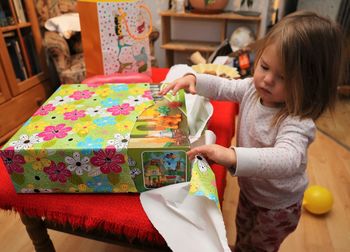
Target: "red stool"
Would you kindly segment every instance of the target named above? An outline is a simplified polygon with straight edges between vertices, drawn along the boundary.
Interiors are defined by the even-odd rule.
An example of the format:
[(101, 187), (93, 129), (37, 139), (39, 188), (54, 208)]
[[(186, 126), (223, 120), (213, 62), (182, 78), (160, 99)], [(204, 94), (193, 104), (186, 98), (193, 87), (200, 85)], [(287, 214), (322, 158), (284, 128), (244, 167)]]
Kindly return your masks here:
[[(55, 251), (46, 229), (49, 228), (115, 244), (144, 248), (149, 247), (152, 251), (161, 250), (169, 250), (164, 239), (153, 226), (144, 211), (140, 202), (139, 194), (21, 194), (16, 194), (5, 166), (0, 161), (0, 184), (2, 188), (0, 192), (0, 208), (18, 212), (37, 251)], [(234, 133), (235, 117), (237, 113), (237, 104), (232, 102), (220, 102), (216, 101), (212, 103), (214, 107), (214, 113), (208, 127), (217, 135), (217, 143), (224, 146), (229, 146)], [(226, 170), (218, 165), (213, 165), (212, 168), (216, 176), (217, 185), (220, 202), (222, 202), (225, 185)], [(164, 79), (169, 69), (154, 68), (152, 72), (153, 82), (159, 82)]]

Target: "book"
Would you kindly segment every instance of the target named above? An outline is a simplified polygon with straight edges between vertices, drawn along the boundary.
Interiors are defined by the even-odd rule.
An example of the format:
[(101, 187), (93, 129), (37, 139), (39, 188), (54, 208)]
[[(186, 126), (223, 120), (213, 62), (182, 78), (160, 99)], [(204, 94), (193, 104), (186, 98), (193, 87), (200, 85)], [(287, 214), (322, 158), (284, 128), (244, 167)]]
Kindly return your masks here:
[(15, 32), (13, 31), (7, 31), (9, 32), (4, 32), (3, 35), (4, 38), (13, 37), (15, 36)]
[(8, 52), (11, 60), (12, 64), (16, 77), (17, 81), (19, 82), (23, 80), (24, 80), (25, 77), (20, 65), (19, 59), (18, 59), (16, 51), (15, 46), (12, 42), (13, 41), (10, 41), (6, 43)]
[(6, 43), (8, 52), (11, 59), (12, 65), (15, 72), (17, 81), (22, 81), (28, 78), (28, 76), (23, 60), (21, 51), (17, 40), (15, 37), (11, 37), (6, 39)]
[(21, 49), (17, 40), (14, 40), (15, 47), (17, 56), (19, 60), (20, 64), (22, 70), (24, 75), (24, 79), (27, 79), (28, 77), (27, 70), (26, 72), (26, 67), (25, 67), (22, 55), (22, 53)]
[(8, 24), (6, 15), (4, 10), (0, 2), (0, 26), (7, 26)]
[(32, 73), (34, 75), (40, 72), (41, 71), (39, 59), (35, 46), (33, 38), (32, 33), (28, 33), (22, 36), (26, 47), (27, 49), (28, 56), (31, 67)]
[(15, 9), (15, 10), (17, 17), (19, 23), (26, 22), (27, 22), (26, 18), (25, 13), (22, 2), (21, 0), (13, 0), (14, 5)]

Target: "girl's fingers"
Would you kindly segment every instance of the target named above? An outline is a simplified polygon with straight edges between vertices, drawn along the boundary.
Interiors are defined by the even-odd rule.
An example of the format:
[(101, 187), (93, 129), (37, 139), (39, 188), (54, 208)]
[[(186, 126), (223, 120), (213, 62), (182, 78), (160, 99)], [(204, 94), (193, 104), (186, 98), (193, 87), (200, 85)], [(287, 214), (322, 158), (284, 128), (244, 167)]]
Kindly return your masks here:
[(186, 153), (187, 154), (189, 159), (192, 160), (193, 160), (196, 154), (195, 153), (193, 150), (191, 150)]
[(161, 95), (164, 95), (168, 93), (172, 88), (173, 90), (173, 88), (175, 84), (176, 83), (172, 83), (168, 85), (158, 93)]
[(190, 160), (194, 159), (196, 155), (201, 154), (199, 155), (203, 155), (206, 159), (207, 154), (206, 156), (207, 152), (206, 154), (206, 148), (204, 147), (205, 148), (201, 147), (197, 147), (195, 148), (194, 148), (188, 151), (187, 154)]
[(190, 85), (189, 88), (189, 93), (194, 95), (195, 93), (196, 95), (196, 91), (194, 86), (192, 85)]
[(175, 86), (172, 91), (172, 94), (175, 96), (177, 92), (181, 89), (182, 89), (182, 87), (179, 83), (179, 85), (175, 85)]

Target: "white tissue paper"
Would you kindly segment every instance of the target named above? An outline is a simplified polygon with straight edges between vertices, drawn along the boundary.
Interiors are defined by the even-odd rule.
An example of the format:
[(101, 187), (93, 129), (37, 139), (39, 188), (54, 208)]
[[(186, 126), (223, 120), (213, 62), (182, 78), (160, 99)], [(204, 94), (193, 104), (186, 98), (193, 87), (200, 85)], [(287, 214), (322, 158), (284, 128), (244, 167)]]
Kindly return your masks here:
[[(215, 176), (205, 159), (201, 156), (197, 156), (192, 163), (192, 174), (191, 181), (167, 186), (141, 193), (140, 197), (141, 203), (149, 219), (155, 227), (164, 238), (171, 249), (176, 252), (190, 252), (194, 251), (209, 252), (214, 252), (231, 251), (228, 245), (225, 227), (219, 203), (215, 180)], [(186, 102), (187, 116), (190, 129), (191, 139), (191, 147), (215, 143), (216, 137), (212, 131), (204, 129), (213, 112), (213, 108), (211, 104), (208, 100), (197, 95), (186, 95)], [(192, 68), (185, 65), (175, 65), (170, 70), (163, 83), (168, 83), (180, 77), (189, 72), (193, 72)]]
[(54, 31), (59, 33), (62, 36), (67, 39), (69, 39), (73, 33), (74, 32), (80, 32), (81, 30), (79, 17), (79, 13), (67, 13), (59, 16), (48, 19), (45, 23), (45, 28), (50, 31)]
[(215, 202), (206, 198), (199, 196), (193, 196), (188, 194), (190, 185), (190, 182), (186, 182), (167, 186), (141, 193), (140, 197), (143, 208), (154, 226), (164, 238), (172, 251), (179, 252), (191, 252), (195, 251), (208, 252), (215, 252), (230, 251), (226, 237), (226, 232), (221, 212), (216, 206)]

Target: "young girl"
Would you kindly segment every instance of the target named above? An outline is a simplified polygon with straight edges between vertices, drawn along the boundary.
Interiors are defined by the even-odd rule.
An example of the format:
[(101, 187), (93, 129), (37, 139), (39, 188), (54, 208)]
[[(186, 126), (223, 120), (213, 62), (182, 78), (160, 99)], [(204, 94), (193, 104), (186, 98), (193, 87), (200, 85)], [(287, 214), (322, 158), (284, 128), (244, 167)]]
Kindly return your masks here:
[(231, 100), (240, 102), (237, 137), (237, 147), (225, 148), (218, 145), (208, 145), (195, 148), (188, 152), (190, 159), (200, 153), (209, 159), (226, 167), (232, 175), (237, 176), (240, 188), (239, 202), (236, 215), (237, 237), (234, 251), (277, 251), (283, 241), (297, 226), (300, 217), (303, 194), (308, 182), (306, 171), (308, 147), (314, 139), (316, 129), (314, 121), (328, 108), (332, 108), (335, 102), (336, 90), (340, 77), (342, 42), (341, 33), (336, 24), (325, 18), (311, 12), (297, 12), (287, 16), (275, 25), (262, 41), (256, 55), (254, 77), (241, 80), (228, 80), (210, 75), (190, 73), (172, 83), (159, 93), (163, 95), (172, 90), (174, 94), (180, 89), (216, 100)]

